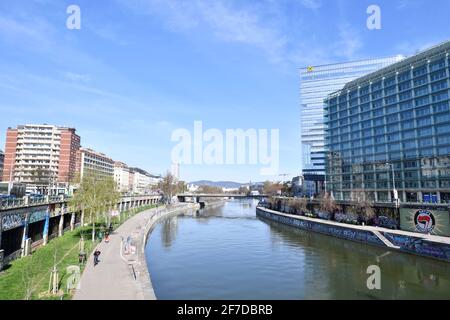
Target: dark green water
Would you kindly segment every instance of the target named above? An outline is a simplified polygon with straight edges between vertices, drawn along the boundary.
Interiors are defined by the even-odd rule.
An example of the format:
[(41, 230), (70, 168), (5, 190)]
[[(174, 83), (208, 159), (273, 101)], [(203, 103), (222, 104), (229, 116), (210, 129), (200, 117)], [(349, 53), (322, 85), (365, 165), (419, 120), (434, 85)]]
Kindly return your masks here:
[[(378, 248), (301, 230), (260, 219), (255, 214), (256, 202), (252, 200), (235, 200), (218, 207), (202, 210), (194, 215), (186, 215), (168, 218), (160, 223), (150, 236), (146, 249), (147, 260), (157, 299), (380, 299), (450, 299), (450, 264), (407, 254), (392, 252)], [(368, 290), (366, 283), (368, 278), (367, 269), (369, 265), (379, 265), (381, 272), (381, 290)]]

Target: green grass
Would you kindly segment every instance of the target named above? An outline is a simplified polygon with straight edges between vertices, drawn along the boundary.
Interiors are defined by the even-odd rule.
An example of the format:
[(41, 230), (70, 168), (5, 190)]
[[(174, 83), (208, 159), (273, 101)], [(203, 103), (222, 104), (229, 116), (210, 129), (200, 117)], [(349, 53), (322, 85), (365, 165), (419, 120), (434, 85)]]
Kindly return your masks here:
[[(88, 258), (98, 242), (92, 243), (91, 238), (92, 226), (86, 226), (75, 230), (67, 232), (61, 237), (53, 239), (45, 246), (41, 247), (36, 250), (29, 256), (11, 262), (0, 275), (0, 300), (46, 299), (71, 299), (73, 293), (67, 292), (66, 287), (67, 280), (69, 276), (66, 272), (66, 268), (71, 265), (79, 265), (79, 245), (82, 233), (84, 240), (84, 248)], [(50, 274), (56, 259), (59, 276), (61, 295), (57, 296), (42, 295), (48, 291)], [(120, 223), (116, 217), (113, 225), (115, 230), (121, 224), (129, 218), (138, 213), (151, 208), (155, 206), (146, 206), (138, 209), (133, 209), (126, 212), (122, 213)], [(96, 233), (106, 226), (100, 222), (96, 224)]]

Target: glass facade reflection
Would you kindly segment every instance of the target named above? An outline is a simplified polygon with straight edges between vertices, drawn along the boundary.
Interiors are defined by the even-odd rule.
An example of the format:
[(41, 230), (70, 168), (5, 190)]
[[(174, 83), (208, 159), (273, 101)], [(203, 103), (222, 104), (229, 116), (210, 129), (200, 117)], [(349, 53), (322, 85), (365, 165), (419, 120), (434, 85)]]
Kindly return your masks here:
[(403, 202), (450, 202), (450, 151), (449, 60), (450, 42), (446, 42), (407, 59), (350, 82), (341, 90), (328, 96), (325, 102), (325, 146), (327, 158), (326, 165), (326, 187), (337, 200), (357, 200), (362, 197), (370, 201), (390, 202), (395, 199), (393, 189), (398, 190), (398, 199)]
[(320, 66), (301, 68), (300, 71), (301, 129), (302, 169), (303, 175), (325, 175), (324, 138), (324, 121), (323, 114), (324, 106), (323, 102), (327, 95), (343, 88), (345, 84), (355, 79), (399, 61), (404, 58), (401, 56), (387, 58), (373, 59)]

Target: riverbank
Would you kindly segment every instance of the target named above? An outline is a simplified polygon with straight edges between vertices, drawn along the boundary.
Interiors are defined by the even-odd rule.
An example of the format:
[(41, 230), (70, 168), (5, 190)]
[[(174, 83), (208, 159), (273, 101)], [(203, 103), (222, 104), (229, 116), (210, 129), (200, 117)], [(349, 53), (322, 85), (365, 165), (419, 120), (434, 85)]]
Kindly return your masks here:
[(89, 257), (85, 270), (81, 277), (79, 289), (74, 296), (74, 300), (155, 300), (156, 298), (153, 288), (148, 270), (144, 252), (145, 245), (149, 234), (155, 225), (161, 218), (189, 210), (198, 209), (198, 204), (189, 204), (185, 203), (172, 206), (167, 208), (163, 207), (148, 210), (134, 216), (120, 226), (110, 237), (109, 243), (102, 242), (96, 247), (101, 253), (100, 258), (100, 262), (95, 268), (93, 265), (93, 256)]
[(376, 227), (352, 225), (344, 224), (332, 221), (287, 214), (261, 207), (257, 207), (256, 212), (257, 216), (301, 229), (312, 231), (344, 239), (363, 243), (383, 247), (389, 250), (398, 251), (406, 253), (414, 254), (447, 262), (450, 262), (450, 238), (446, 237), (420, 234), (406, 231), (394, 230)]

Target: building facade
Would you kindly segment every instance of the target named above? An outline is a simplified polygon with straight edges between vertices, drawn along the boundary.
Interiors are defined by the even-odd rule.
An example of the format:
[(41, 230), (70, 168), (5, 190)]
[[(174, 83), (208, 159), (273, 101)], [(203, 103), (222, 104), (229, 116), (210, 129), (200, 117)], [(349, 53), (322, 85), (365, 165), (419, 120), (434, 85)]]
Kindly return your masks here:
[(109, 177), (114, 178), (114, 161), (108, 157), (104, 154), (87, 148), (80, 148), (77, 153), (77, 172), (81, 178), (87, 175), (92, 175), (100, 179)]
[(76, 150), (80, 148), (80, 138), (76, 133), (75, 129), (50, 125), (21, 125), (14, 129), (9, 127), (6, 135), (5, 154), (3, 176), (4, 181), (12, 181), (27, 184), (27, 191), (35, 193), (47, 193), (51, 190), (55, 190), (67, 187), (70, 181), (75, 175)]
[(121, 162), (115, 162), (114, 167), (114, 179), (117, 185), (117, 187), (118, 191), (123, 192), (128, 192), (131, 190), (130, 185), (130, 170), (128, 166), (125, 163)]
[(132, 178), (132, 189), (133, 193), (138, 194), (142, 194), (148, 192), (150, 192), (152, 188), (158, 184), (159, 180), (159, 176), (153, 175), (142, 169), (138, 168), (130, 168), (130, 175)]
[(446, 42), (402, 61), (348, 83), (343, 89), (329, 96), (325, 103), (326, 143), (327, 164), (326, 169), (326, 187), (336, 199), (357, 201), (363, 198), (377, 202), (393, 202), (398, 200), (402, 202), (450, 202), (450, 147), (449, 62), (450, 42)]
[(324, 101), (327, 96), (332, 93), (343, 88), (345, 84), (357, 78), (401, 60), (402, 56), (392, 57), (349, 62), (311, 67), (300, 68), (300, 92), (301, 108), (300, 107), (301, 123), (302, 175), (306, 176), (319, 175), (311, 181), (305, 179), (304, 189), (312, 195), (317, 188), (317, 180), (324, 181), (325, 169), (324, 142)]

